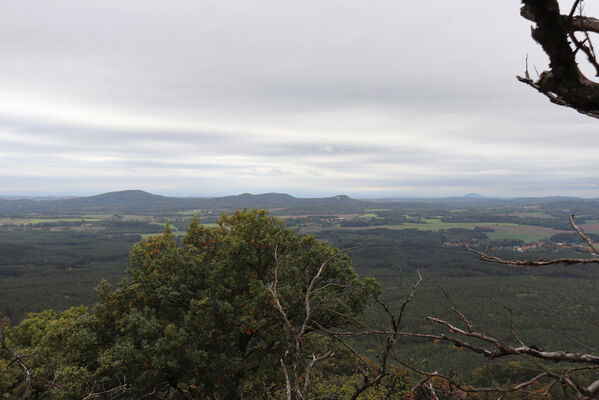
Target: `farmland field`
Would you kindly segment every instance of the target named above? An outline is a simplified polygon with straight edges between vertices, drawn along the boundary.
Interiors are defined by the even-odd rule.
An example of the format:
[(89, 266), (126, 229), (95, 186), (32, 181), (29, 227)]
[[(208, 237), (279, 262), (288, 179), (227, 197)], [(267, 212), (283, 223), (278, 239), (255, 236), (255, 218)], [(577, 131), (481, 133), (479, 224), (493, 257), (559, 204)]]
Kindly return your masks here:
[(378, 215), (374, 213), (367, 213), (362, 215), (358, 216), (361, 218), (378, 218)]
[(93, 222), (100, 221), (100, 218), (87, 218), (81, 217), (83, 218), (0, 218), (0, 225), (24, 225), (35, 224), (52, 223), (75, 222), (81, 222), (79, 221), (88, 222)]
[(520, 232), (498, 231), (492, 232), (485, 232), (489, 239), (512, 239), (521, 240), (527, 243), (535, 242), (549, 237), (545, 235), (526, 233)]
[(565, 232), (544, 227), (536, 226), (521, 225), (510, 223), (454, 223), (438, 222), (440, 223), (420, 224), (414, 224), (408, 223), (400, 225), (384, 226), (380, 227), (390, 229), (416, 229), (422, 231), (436, 231), (459, 228), (472, 229), (479, 227), (493, 229), (493, 232), (484, 232), (491, 239), (520, 239), (527, 243), (550, 237), (555, 234)]
[(477, 222), (443, 222), (439, 219), (424, 219), (425, 223), (406, 223), (398, 225), (384, 225), (380, 228), (393, 229), (414, 229), (426, 231), (437, 231), (457, 228), (472, 229), (478, 227), (483, 227), (495, 229), (496, 227), (503, 226), (518, 226), (514, 223)]
[(597, 222), (593, 222), (595, 223), (590, 223), (582, 224), (580, 227), (585, 231), (589, 233), (599, 233), (599, 223)]

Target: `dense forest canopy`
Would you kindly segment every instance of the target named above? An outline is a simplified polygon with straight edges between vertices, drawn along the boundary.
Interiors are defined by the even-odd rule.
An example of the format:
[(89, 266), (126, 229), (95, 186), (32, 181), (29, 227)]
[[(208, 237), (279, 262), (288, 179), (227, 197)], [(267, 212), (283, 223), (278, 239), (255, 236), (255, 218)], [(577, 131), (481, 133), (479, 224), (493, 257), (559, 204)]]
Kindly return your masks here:
[[(6, 330), (5, 350), (15, 348), (28, 355), (27, 364), (33, 380), (28, 384), (15, 369), (1, 377), (0, 386), (3, 392), (15, 395), (29, 391), (41, 397), (81, 399), (90, 393), (121, 387), (125, 398), (136, 398), (154, 393), (159, 398), (256, 398), (277, 390), (282, 379), (281, 360), (290, 347), (289, 338), (274, 307), (267, 285), (273, 281), (276, 258), (283, 261), (278, 264), (278, 292), (289, 319), (299, 321), (306, 317), (301, 298), (318, 268), (326, 261), (326, 266), (313, 292), (311, 321), (324, 329), (341, 328), (364, 310), (369, 293), (379, 291), (373, 280), (360, 280), (353, 271), (348, 256), (310, 236), (298, 235), (284, 228), (281, 221), (262, 212), (248, 211), (222, 217), (215, 228), (204, 227), (194, 219), (181, 243), (168, 229), (163, 235), (148, 238), (131, 249), (131, 260), (134, 267), (114, 291), (103, 281), (98, 288), (99, 302), (92, 308), (76, 307), (57, 314), (49, 311), (31, 315), (15, 328)], [(309, 337), (303, 344), (308, 347), (320, 346), (321, 338)], [(1, 369), (9, 366), (11, 356), (1, 361)]]

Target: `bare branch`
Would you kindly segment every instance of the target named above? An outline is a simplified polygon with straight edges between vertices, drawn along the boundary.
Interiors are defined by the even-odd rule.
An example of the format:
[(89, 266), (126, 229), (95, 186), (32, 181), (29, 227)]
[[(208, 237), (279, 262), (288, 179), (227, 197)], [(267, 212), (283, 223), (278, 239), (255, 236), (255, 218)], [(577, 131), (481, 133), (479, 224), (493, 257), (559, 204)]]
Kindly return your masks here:
[(313, 277), (306, 291), (305, 298), (305, 306), (306, 314), (302, 325), (299, 332), (299, 335), (303, 335), (305, 332), (309, 322), (311, 318), (311, 297), (313, 293), (314, 287), (316, 283), (320, 278), (327, 264), (334, 259), (347, 252), (354, 249), (360, 248), (362, 246), (356, 246), (342, 250), (341, 250), (331, 256), (323, 262), (321, 264), (316, 273)]
[(435, 284), (439, 287), (442, 292), (451, 305), (451, 309), (464, 323), (469, 331), (470, 332), (472, 332), (475, 327), (474, 326), (459, 309), (456, 304), (451, 298), (449, 294), (440, 284), (437, 280), (434, 280)]
[(333, 287), (346, 288), (350, 286), (336, 283), (327, 283), (321, 287), (317, 288), (312, 291), (312, 294), (314, 294), (322, 290), (324, 290), (330, 287)]
[(526, 381), (502, 388), (493, 386), (487, 387), (472, 387), (458, 382), (451, 377), (442, 374), (436, 371), (434, 372), (428, 372), (420, 370), (413, 366), (400, 361), (400, 364), (424, 377), (414, 388), (421, 387), (430, 391), (433, 387), (431, 381), (430, 383), (431, 378), (437, 378), (448, 382), (450, 385), (463, 392), (474, 393), (499, 393), (522, 392), (528, 387), (534, 384), (544, 378), (550, 376), (549, 372), (544, 372)]
[[(466, 243), (462, 245), (469, 251), (479, 256), (481, 260), (485, 261), (513, 266), (519, 266), (540, 267), (559, 264), (569, 265), (580, 264), (594, 264), (599, 263), (599, 257), (589, 258), (559, 258), (547, 260), (507, 260), (496, 256), (492, 256), (485, 252), (473, 248), (468, 244)], [(587, 244), (593, 253), (599, 254), (599, 250), (593, 241), (575, 224), (573, 213), (569, 218), (570, 224), (573, 229)]]
[(399, 314), (396, 319), (394, 325), (393, 323), (394, 330), (398, 330), (406, 308), (409, 302), (411, 302), (414, 297), (416, 290), (423, 280), (423, 278), (420, 272), (421, 271), (417, 271), (419, 279), (412, 286), (411, 291), (409, 296), (404, 299), (401, 305)]
[(587, 244), (593, 252), (599, 254), (599, 250), (591, 239), (575, 224), (574, 219), (575, 215), (573, 213), (569, 218), (570, 224), (571, 226), (580, 237), (587, 242)]
[(509, 328), (512, 335), (521, 346), (525, 346), (525, 345), (516, 332), (513, 325), (512, 310), (508, 307), (504, 305), (504, 307), (508, 312)]
[[(24, 375), (26, 384), (24, 392), (22, 398), (23, 400), (31, 398), (32, 383), (31, 374), (23, 360), (23, 356), (18, 353), (18, 352), (7, 345), (5, 341), (4, 330), (5, 321), (0, 321), (0, 347), (1, 347), (10, 353), (13, 359), (10, 363), (16, 362), (22, 370)], [(4, 373), (4, 370), (1, 372)]]
[(123, 384), (109, 389), (98, 392), (91, 392), (86, 396), (81, 400), (90, 400), (96, 398), (101, 397), (107, 394), (121, 393), (127, 391), (131, 389), (127, 384)]
[(314, 288), (320, 279), (327, 265), (334, 259), (350, 250), (358, 247), (354, 247), (338, 251), (322, 262), (312, 278), (304, 296), (305, 317), (299, 329), (296, 329), (289, 318), (281, 302), (280, 296), (278, 290), (279, 274), (279, 269), (282, 263), (278, 256), (278, 247), (275, 246), (274, 253), (275, 262), (274, 281), (267, 287), (273, 298), (274, 305), (284, 322), (294, 343), (295, 351), (293, 359), (293, 376), (290, 375), (285, 362), (288, 352), (286, 352), (284, 357), (280, 361), (284, 373), (286, 384), (286, 395), (288, 400), (292, 400), (295, 395), (298, 399), (306, 399), (310, 386), (310, 377), (313, 369), (317, 363), (333, 355), (332, 351), (327, 351), (321, 356), (312, 355), (311, 359), (305, 367), (302, 366), (304, 362), (303, 345), (305, 335), (309, 332), (308, 328), (312, 322), (312, 313), (311, 302), (313, 294), (330, 287), (345, 287), (345, 285), (330, 283), (326, 284), (318, 288)]
[(581, 15), (579, 16), (574, 16), (569, 19), (570, 23), (570, 29), (574, 31), (581, 31), (588, 32), (599, 33), (599, 19), (591, 17)]
[(570, 21), (576, 11), (578, 9), (581, 2), (581, 0), (575, 0), (575, 1), (572, 6), (570, 12), (568, 16), (568, 17)]
[(587, 353), (576, 353), (561, 351), (546, 352), (531, 346), (524, 345), (516, 348), (502, 342), (498, 339), (478, 332), (467, 332), (442, 319), (427, 316), (427, 320), (445, 326), (448, 330), (461, 336), (476, 338), (494, 345), (498, 349), (493, 351), (469, 344), (464, 342), (460, 342), (455, 338), (453, 338), (442, 334), (443, 339), (459, 344), (472, 350), (483, 354), (489, 358), (496, 358), (508, 355), (519, 355), (526, 354), (541, 359), (559, 362), (574, 362), (599, 365), (599, 356), (592, 355)]
[(275, 246), (274, 252), (275, 262), (274, 277), (274, 281), (267, 287), (272, 296), (275, 303), (276, 308), (280, 314), (285, 324), (292, 335), (295, 335), (295, 331), (284, 310), (280, 302), (280, 297), (278, 293), (278, 270), (282, 262), (278, 258), (277, 249), (278, 251), (278, 246)]
[(480, 259), (484, 261), (514, 266), (522, 266), (539, 267), (560, 264), (568, 265), (579, 264), (594, 264), (599, 263), (599, 258), (591, 258), (587, 259), (581, 258), (564, 258), (545, 260), (506, 260), (496, 256), (493, 256), (472, 248), (469, 244), (462, 245), (469, 251), (480, 256)]
[(588, 386), (584, 389), (584, 394), (592, 398), (596, 398), (599, 393), (599, 380), (596, 380), (593, 382)]
[(591, 81), (582, 74), (577, 65), (575, 56), (578, 49), (582, 49), (586, 53), (590, 63), (595, 66), (599, 74), (599, 65), (597, 65), (589, 38), (588, 45), (581, 45), (577, 39), (573, 49), (567, 40), (572, 38), (574, 31), (583, 31), (588, 38), (588, 32), (599, 32), (599, 21), (583, 16), (573, 17), (574, 13), (580, 2), (576, 1), (569, 15), (561, 15), (557, 0), (522, 0), (521, 16), (534, 22), (536, 26), (532, 31), (532, 38), (540, 44), (550, 60), (550, 69), (542, 73), (536, 83), (528, 77), (518, 77), (519, 80), (534, 88), (549, 98), (553, 103), (572, 108), (581, 113), (599, 119), (599, 84)]
[(330, 357), (334, 354), (332, 351), (328, 351), (321, 356), (312, 355), (312, 358), (306, 367), (305, 372), (304, 385), (302, 393), (307, 394), (309, 389), (310, 379), (312, 370), (317, 363)]
[(285, 355), (280, 361), (284, 374), (286, 386), (286, 394), (287, 400), (291, 400), (292, 398), (292, 392), (291, 383), (288, 371), (284, 361), (284, 358), (287, 356), (288, 352), (286, 352)]

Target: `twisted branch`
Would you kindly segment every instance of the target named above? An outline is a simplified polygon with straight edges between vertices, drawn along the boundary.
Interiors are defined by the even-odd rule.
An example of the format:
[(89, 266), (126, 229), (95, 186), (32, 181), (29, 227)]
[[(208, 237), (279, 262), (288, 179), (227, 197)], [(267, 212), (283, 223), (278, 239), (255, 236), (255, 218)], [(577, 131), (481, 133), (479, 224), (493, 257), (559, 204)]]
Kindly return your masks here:
[(23, 360), (23, 356), (21, 355), (15, 350), (7, 345), (5, 340), (4, 329), (5, 321), (0, 321), (0, 347), (11, 353), (12, 359), (6, 367), (1, 371), (0, 376), (3, 375), (10, 365), (16, 362), (19, 366), (23, 372), (25, 379), (26, 384), (24, 392), (22, 398), (23, 400), (31, 398), (32, 383), (31, 374), (27, 366)]

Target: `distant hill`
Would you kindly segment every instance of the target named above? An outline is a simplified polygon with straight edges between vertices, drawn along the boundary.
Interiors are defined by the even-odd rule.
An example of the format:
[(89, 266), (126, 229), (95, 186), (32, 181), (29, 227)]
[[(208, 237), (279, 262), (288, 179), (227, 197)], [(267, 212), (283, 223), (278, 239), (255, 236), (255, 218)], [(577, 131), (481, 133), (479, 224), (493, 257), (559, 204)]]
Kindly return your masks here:
[(290, 207), (303, 201), (287, 194), (277, 193), (256, 194), (244, 193), (243, 194), (234, 196), (219, 197), (207, 199), (196, 200), (199, 207), (197, 208), (232, 208), (236, 209), (241, 208), (256, 208), (265, 209)]
[(361, 213), (370, 208), (397, 209), (405, 210), (409, 214), (411, 210), (426, 209), (430, 210), (451, 208), (468, 207), (490, 207), (512, 205), (543, 204), (575, 213), (580, 213), (594, 207), (599, 207), (599, 199), (583, 199), (563, 197), (502, 199), (486, 197), (472, 193), (462, 197), (432, 198), (417, 198), (390, 200), (359, 200), (343, 195), (321, 198), (297, 198), (285, 193), (244, 194), (212, 198), (186, 197), (171, 197), (158, 195), (139, 190), (127, 190), (106, 193), (87, 197), (40, 199), (0, 199), (0, 216), (10, 216), (26, 214), (76, 214), (98, 212), (129, 213), (167, 213), (194, 210), (214, 210), (227, 211), (246, 208), (268, 209), (276, 215), (327, 215)]
[(152, 194), (141, 190), (126, 190), (85, 197), (39, 200), (34, 201), (26, 199), (12, 200), (6, 200), (0, 199), (0, 214), (11, 215), (26, 213), (108, 212), (129, 212), (133, 213), (150, 212), (170, 212), (207, 209), (228, 210), (247, 208), (270, 209), (283, 209), (300, 212), (331, 213), (340, 210), (354, 210), (367, 203), (352, 199), (344, 194), (328, 198), (302, 199), (281, 193), (272, 193), (256, 194), (244, 193), (239, 195), (209, 198), (170, 197)]
[(169, 198), (164, 196), (152, 194), (141, 190), (127, 190), (125, 191), (121, 191), (111, 192), (93, 196), (66, 200), (67, 204), (79, 205), (83, 207), (95, 207), (93, 206), (106, 207), (121, 206), (129, 208), (144, 207), (151, 205), (167, 205), (172, 200)]

